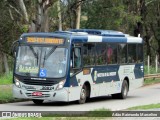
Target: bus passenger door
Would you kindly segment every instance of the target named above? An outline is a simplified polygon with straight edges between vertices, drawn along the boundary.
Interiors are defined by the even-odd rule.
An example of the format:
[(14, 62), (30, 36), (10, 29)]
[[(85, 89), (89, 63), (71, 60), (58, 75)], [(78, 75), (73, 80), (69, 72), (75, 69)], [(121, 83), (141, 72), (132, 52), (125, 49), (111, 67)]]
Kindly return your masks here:
[(82, 70), (81, 66), (82, 68), (81, 55), (81, 47), (74, 47), (71, 52), (71, 56), (70, 67), (70, 86), (69, 90), (70, 92), (69, 97), (69, 101), (79, 100), (80, 98), (81, 87), (80, 86), (80, 80), (82, 83), (81, 79), (82, 81), (83, 72), (82, 74)]

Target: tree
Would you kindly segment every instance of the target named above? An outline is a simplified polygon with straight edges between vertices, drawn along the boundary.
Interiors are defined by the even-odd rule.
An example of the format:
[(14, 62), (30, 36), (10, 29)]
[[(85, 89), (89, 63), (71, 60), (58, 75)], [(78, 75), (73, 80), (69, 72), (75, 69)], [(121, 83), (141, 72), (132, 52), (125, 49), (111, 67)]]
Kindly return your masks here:
[(11, 56), (10, 51), (11, 46), (12, 42), (16, 39), (17, 35), (18, 32), (19, 34), (20, 29), (18, 29), (18, 24), (17, 26), (13, 20), (13, 17), (16, 15), (12, 13), (10, 9), (6, 9), (7, 7), (7, 2), (5, 0), (1, 0), (3, 1), (0, 1), (0, 29), (1, 33), (0, 31), (0, 56), (2, 59), (0, 63), (1, 63), (0, 66), (1, 68), (5, 68), (0, 72), (4, 72), (8, 74), (9, 72), (9, 70), (8, 59), (12, 59), (8, 56)]
[[(134, 12), (134, 10), (129, 10), (127, 9), (132, 9), (131, 4), (130, 2), (129, 4), (127, 3), (131, 1), (125, 0), (120, 0), (122, 1), (116, 0), (111, 1), (109, 0), (95, 0), (85, 2), (85, 8), (84, 8), (86, 12), (83, 11), (83, 14), (87, 14), (87, 19), (86, 24), (83, 25), (87, 28), (100, 29), (105, 29), (118, 30), (126, 33), (133, 34), (134, 25), (140, 18), (139, 16), (134, 14)], [(130, 5), (129, 7), (127, 6)]]

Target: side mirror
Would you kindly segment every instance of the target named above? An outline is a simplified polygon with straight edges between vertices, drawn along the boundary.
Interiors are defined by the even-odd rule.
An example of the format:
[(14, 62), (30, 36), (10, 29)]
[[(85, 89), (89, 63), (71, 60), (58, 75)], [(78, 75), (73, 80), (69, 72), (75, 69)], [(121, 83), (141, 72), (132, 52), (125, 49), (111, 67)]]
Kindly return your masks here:
[(16, 56), (16, 51), (19, 44), (19, 41), (17, 40), (13, 42), (11, 50), (11, 56), (12, 54), (15, 59)]

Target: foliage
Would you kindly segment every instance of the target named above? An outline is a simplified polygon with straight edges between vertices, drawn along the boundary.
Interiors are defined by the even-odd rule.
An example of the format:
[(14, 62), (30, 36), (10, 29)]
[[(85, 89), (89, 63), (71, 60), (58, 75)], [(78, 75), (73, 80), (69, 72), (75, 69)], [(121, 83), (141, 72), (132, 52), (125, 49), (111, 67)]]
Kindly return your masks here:
[(86, 11), (88, 19), (84, 25), (83, 28), (91, 28), (104, 29), (119, 30), (125, 32), (132, 31), (133, 34), (133, 30), (131, 29), (131, 25), (133, 29), (135, 22), (140, 20), (140, 16), (136, 15), (132, 13), (129, 13), (126, 8), (127, 7), (124, 3), (117, 0), (110, 1), (108, 0), (107, 1), (105, 0), (97, 1), (99, 0), (94, 0), (91, 2), (86, 3)]
[[(144, 66), (144, 74), (156, 74), (156, 68), (152, 66), (149, 67), (149, 72), (148, 70), (148, 66)], [(160, 73), (160, 68), (158, 68), (157, 71), (157, 73)]]
[(5, 53), (10, 54), (11, 47), (10, 47), (13, 41), (17, 39), (17, 35), (18, 36), (20, 35), (20, 31), (19, 27), (10, 17), (9, 10), (5, 8), (7, 8), (7, 3), (3, 0), (1, 0), (0, 3), (0, 19), (1, 17), (0, 22), (0, 32), (1, 30), (0, 35), (0, 50), (4, 52)]

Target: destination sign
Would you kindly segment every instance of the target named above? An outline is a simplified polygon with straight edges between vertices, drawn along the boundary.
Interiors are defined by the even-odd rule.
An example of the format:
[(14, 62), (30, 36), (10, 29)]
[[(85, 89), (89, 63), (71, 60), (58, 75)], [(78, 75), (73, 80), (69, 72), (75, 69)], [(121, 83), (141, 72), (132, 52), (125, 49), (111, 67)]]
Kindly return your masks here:
[(50, 38), (36, 37), (27, 37), (26, 39), (28, 43), (40, 43), (44, 44), (42, 43), (51, 44), (64, 44), (64, 39), (60, 38)]

